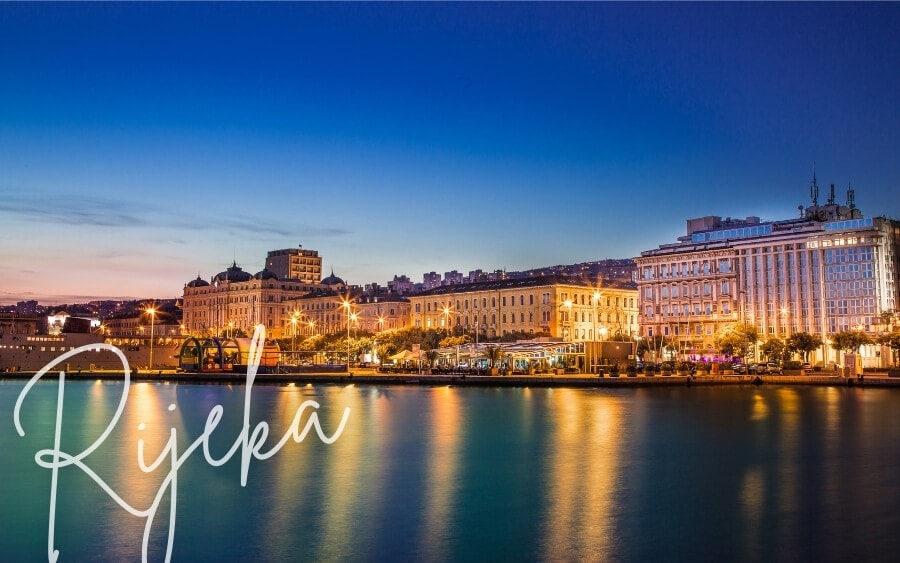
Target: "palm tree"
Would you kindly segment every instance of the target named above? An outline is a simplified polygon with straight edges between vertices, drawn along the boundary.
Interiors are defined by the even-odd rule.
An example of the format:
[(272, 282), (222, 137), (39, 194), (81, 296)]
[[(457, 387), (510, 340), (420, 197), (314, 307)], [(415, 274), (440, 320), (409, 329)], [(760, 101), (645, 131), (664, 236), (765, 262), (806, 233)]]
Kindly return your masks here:
[(500, 347), (495, 345), (489, 345), (485, 347), (485, 352), (489, 363), (489, 367), (494, 369), (501, 356)]

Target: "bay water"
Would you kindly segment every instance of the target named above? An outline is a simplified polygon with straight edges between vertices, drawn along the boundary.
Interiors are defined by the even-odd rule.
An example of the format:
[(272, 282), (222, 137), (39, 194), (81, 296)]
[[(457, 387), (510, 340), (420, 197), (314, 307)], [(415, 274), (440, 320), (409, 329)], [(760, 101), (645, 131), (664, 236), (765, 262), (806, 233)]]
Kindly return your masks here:
[[(0, 380), (0, 561), (39, 561), (48, 559), (48, 526), (61, 561), (137, 561), (146, 537), (148, 561), (165, 561), (168, 546), (175, 561), (888, 561), (900, 554), (900, 391), (869, 388), (764, 386), (595, 388), (491, 388), (401, 385), (214, 385), (132, 382), (117, 423), (110, 425), (123, 396), (123, 382), (66, 380), (57, 449), (75, 456), (112, 430), (80, 463), (58, 468), (54, 511), (52, 471), (36, 464), (35, 453), (53, 447), (57, 428), (59, 385), (53, 380), (39, 382), (21, 399), (18, 435), (13, 414), (25, 381)], [(250, 389), (247, 441), (263, 422), (271, 431), (257, 451), (271, 451), (269, 459), (243, 458), (240, 443)], [(172, 452), (151, 472), (138, 465), (139, 443), (148, 465), (175, 441), (179, 465), (174, 472)], [(124, 510), (114, 497), (142, 511), (161, 498), (153, 522)], [(313, 417), (330, 443), (323, 442), (313, 426), (298, 444), (290, 428), (303, 429)], [(223, 416), (213, 430), (205, 430), (210, 413), (220, 404)], [(273, 447), (286, 433), (290, 439), (279, 449)]]

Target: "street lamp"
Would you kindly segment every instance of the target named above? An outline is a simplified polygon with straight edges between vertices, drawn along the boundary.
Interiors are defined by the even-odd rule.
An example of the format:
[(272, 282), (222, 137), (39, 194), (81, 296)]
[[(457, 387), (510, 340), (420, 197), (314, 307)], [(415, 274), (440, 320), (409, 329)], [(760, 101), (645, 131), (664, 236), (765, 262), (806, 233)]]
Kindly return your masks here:
[(292, 345), (291, 349), (292, 355), (292, 361), (296, 362), (296, 340), (297, 330), (298, 314), (296, 311), (292, 313), (291, 324), (292, 322)]
[(564, 336), (564, 341), (568, 341), (571, 334), (569, 327), (571, 323), (571, 315), (573, 302), (570, 300), (566, 300), (563, 304), (567, 311), (566, 312), (565, 324), (564, 326), (566, 333)]
[(151, 320), (150, 337), (149, 363), (151, 371), (153, 367), (153, 359), (154, 329), (156, 309), (152, 307), (150, 307), (145, 310), (150, 316)]
[(445, 306), (442, 311), (442, 312), (444, 316), (444, 326), (445, 330), (449, 333), (449, 320), (450, 308), (446, 306)]
[(342, 301), (342, 306), (346, 307), (347, 311), (347, 371), (349, 374), (350, 366), (350, 333), (351, 311), (351, 306), (350, 301), (346, 299)]
[(595, 291), (592, 296), (592, 300), (594, 304), (593, 331), (593, 339), (598, 340), (597, 326), (598, 306), (599, 302), (601, 298), (601, 294), (599, 291)]

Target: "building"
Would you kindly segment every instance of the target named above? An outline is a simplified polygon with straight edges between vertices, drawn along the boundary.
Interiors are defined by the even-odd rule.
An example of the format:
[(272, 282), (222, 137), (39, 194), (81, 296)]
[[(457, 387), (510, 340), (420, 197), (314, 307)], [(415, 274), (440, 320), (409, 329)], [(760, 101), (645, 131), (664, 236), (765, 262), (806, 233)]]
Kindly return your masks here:
[(280, 280), (272, 271), (265, 269), (253, 275), (244, 271), (234, 262), (227, 270), (217, 274), (208, 282), (198, 277), (185, 284), (183, 292), (182, 317), (185, 332), (199, 336), (230, 336), (237, 330), (247, 335), (252, 334), (255, 325), (262, 324), (266, 327), (268, 338), (280, 338), (291, 335), (287, 326), (290, 321), (289, 303), (298, 297), (320, 288), (320, 284), (303, 282), (297, 279)]
[(322, 287), (296, 299), (289, 305), (290, 322), (297, 327), (297, 335), (331, 334), (345, 332), (348, 328), (348, 322), (351, 330), (375, 333), (382, 331), (404, 328), (408, 325), (410, 305), (408, 298), (389, 292), (368, 293), (347, 285), (343, 280), (333, 275), (323, 280)]
[(393, 279), (387, 283), (389, 290), (393, 293), (404, 295), (413, 292), (416, 288), (416, 284), (409, 279), (408, 276), (404, 275), (399, 276), (395, 275)]
[(411, 327), (426, 329), (444, 329), (477, 334), (492, 338), (512, 333), (551, 337), (570, 342), (603, 340), (617, 334), (636, 335), (638, 330), (637, 290), (633, 282), (594, 286), (581, 278), (560, 276), (536, 276), (440, 286), (408, 297), (411, 307)]
[(405, 328), (409, 325), (411, 305), (408, 298), (390, 293), (375, 295), (364, 295), (357, 298), (353, 304), (357, 317), (357, 323), (360, 330), (374, 333)]
[(266, 269), (276, 275), (279, 280), (295, 280), (309, 284), (318, 284), (322, 278), (322, 261), (317, 251), (304, 249), (299, 247), (287, 249), (269, 251), (266, 260)]
[(445, 272), (444, 277), (444, 284), (457, 284), (464, 283), (465, 277), (462, 273), (455, 270), (449, 272)]
[(323, 280), (321, 284), (312, 291), (294, 298), (287, 305), (288, 322), (298, 330), (297, 335), (303, 335), (330, 334), (347, 330), (348, 324), (353, 328), (353, 317), (354, 311), (350, 310), (348, 315), (348, 303), (362, 292), (357, 288), (350, 288), (344, 281), (333, 273)]
[(437, 273), (433, 271), (423, 274), (423, 288), (427, 290), (441, 285), (441, 275)]
[[(818, 335), (826, 344), (816, 354), (815, 361), (829, 364), (840, 360), (828, 344), (828, 335), (845, 330), (863, 330), (874, 336), (879, 329), (881, 313), (895, 310), (898, 302), (898, 241), (900, 237), (900, 223), (886, 218), (865, 218), (855, 206), (853, 190), (848, 190), (846, 206), (835, 203), (833, 184), (827, 204), (818, 205), (818, 187), (814, 176), (811, 187), (812, 205), (803, 210), (799, 218), (777, 221), (762, 221), (756, 217), (734, 219), (711, 216), (687, 220), (687, 233), (675, 243), (642, 252), (637, 261), (641, 335), (647, 337), (663, 335), (676, 342), (680, 357), (715, 356), (715, 336), (737, 323), (755, 324), (762, 342), (772, 337), (784, 339), (799, 331)], [(878, 354), (875, 349), (864, 351), (864, 364), (873, 365)]]

